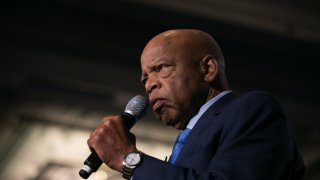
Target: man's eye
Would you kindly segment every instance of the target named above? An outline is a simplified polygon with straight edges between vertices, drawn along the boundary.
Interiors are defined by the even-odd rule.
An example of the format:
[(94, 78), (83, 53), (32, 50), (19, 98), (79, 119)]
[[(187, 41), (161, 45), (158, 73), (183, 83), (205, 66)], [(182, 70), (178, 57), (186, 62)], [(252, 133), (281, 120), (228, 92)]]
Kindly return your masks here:
[(155, 70), (156, 72), (160, 72), (164, 67), (168, 67), (168, 65), (166, 64), (161, 64), (157, 66), (156, 66)]

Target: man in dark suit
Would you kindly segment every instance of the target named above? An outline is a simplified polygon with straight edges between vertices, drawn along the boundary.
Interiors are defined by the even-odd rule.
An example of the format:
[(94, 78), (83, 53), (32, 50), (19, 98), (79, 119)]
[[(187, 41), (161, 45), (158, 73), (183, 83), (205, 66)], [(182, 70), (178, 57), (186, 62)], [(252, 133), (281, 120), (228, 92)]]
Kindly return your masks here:
[(154, 114), (166, 125), (172, 126), (181, 131), (169, 162), (165, 162), (152, 157), (138, 150), (135, 144), (135, 137), (124, 125), (120, 116), (108, 116), (97, 129), (93, 131), (88, 142), (90, 148), (94, 149), (102, 160), (111, 168), (123, 173), (125, 178), (137, 180), (143, 179), (147, 180), (180, 179), (239, 179), (243, 180), (280, 179), (302, 179), (304, 172), (304, 164), (296, 146), (292, 132), (288, 125), (284, 114), (277, 100), (271, 95), (265, 92), (255, 91), (236, 98), (229, 88), (225, 73), (225, 65), (223, 55), (216, 41), (208, 34), (199, 30), (182, 29), (166, 31), (156, 36), (146, 45), (141, 56), (141, 65), (142, 71), (141, 80), (145, 87)]

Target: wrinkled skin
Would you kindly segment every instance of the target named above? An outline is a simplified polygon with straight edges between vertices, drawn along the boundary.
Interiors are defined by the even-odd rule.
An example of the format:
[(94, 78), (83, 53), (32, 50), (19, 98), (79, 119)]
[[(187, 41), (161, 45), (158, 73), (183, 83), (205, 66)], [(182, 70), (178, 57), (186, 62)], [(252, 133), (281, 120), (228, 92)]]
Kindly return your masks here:
[(210, 83), (214, 81), (217, 76), (218, 70), (218, 64), (214, 57), (206, 47), (210, 47), (206, 34), (196, 31), (168, 31), (156, 37), (149, 42), (142, 53), (141, 60), (142, 75), (141, 80), (144, 85), (150, 100), (150, 104), (156, 117), (162, 121), (167, 125), (173, 126), (177, 129), (184, 129), (188, 121), (200, 107), (203, 104), (214, 96), (216, 92), (211, 88)]
[(101, 124), (92, 132), (88, 142), (90, 149), (95, 151), (99, 156), (102, 161), (109, 167), (122, 173), (122, 163), (124, 156), (128, 153), (136, 150), (136, 143), (135, 137), (127, 128), (124, 124), (120, 116), (108, 116), (103, 119)]

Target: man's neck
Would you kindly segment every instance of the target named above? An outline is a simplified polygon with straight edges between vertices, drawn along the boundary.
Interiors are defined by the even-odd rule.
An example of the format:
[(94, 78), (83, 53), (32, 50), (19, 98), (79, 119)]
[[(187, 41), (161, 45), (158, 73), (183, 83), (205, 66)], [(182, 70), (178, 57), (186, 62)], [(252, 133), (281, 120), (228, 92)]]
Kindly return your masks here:
[(190, 120), (187, 126), (187, 128), (192, 129), (197, 122), (200, 118), (210, 106), (211, 106), (220, 99), (220, 98), (229, 93), (233, 91), (229, 90), (226, 90), (228, 91), (223, 91), (218, 93), (217, 95), (213, 96), (213, 98), (209, 99), (205, 104), (201, 106), (199, 110)]

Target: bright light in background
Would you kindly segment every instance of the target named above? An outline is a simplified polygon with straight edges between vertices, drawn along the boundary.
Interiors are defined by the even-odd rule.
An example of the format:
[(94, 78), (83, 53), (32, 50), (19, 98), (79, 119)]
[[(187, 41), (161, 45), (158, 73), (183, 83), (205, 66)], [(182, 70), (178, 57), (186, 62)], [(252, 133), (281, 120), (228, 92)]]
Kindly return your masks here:
[[(0, 179), (17, 180), (57, 180), (82, 180), (78, 173), (83, 164), (84, 161), (90, 153), (87, 143), (91, 130), (87, 130), (56, 124), (34, 122), (30, 121), (24, 137), (21, 137), (21, 143), (15, 146), (16, 152), (10, 156), (10, 161), (6, 166)], [(171, 139), (169, 138), (165, 138), (164, 134), (171, 134), (162, 130), (142, 123), (142, 124), (137, 123), (132, 132), (137, 135), (137, 145), (140, 150), (157, 158), (164, 160), (166, 156), (170, 155), (171, 151), (171, 144), (163, 143), (165, 139)], [(98, 171), (90, 176), (87, 180), (122, 180), (122, 175), (118, 172), (112, 170), (103, 164)]]
[(107, 180), (108, 179), (108, 175), (105, 171), (99, 170), (94, 174), (94, 180)]
[[(7, 179), (21, 180), (28, 179), (37, 179), (37, 177), (43, 175), (39, 172), (48, 170), (48, 173), (54, 173), (50, 168), (54, 164), (56, 169), (58, 167), (71, 169), (77, 164), (80, 168), (83, 163), (84, 159), (90, 152), (87, 146), (86, 142), (89, 136), (89, 132), (82, 130), (74, 130), (67, 128), (62, 128), (59, 126), (50, 126), (42, 124), (35, 124), (28, 129), (28, 134), (24, 138), (23, 144), (20, 145), (19, 149), (4, 173)], [(78, 171), (74, 171), (73, 179), (78, 176)]]

